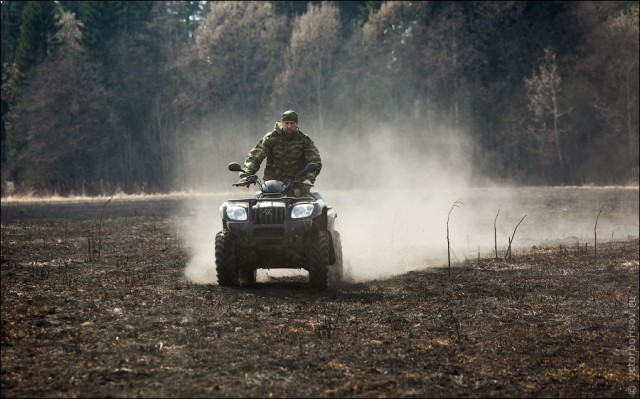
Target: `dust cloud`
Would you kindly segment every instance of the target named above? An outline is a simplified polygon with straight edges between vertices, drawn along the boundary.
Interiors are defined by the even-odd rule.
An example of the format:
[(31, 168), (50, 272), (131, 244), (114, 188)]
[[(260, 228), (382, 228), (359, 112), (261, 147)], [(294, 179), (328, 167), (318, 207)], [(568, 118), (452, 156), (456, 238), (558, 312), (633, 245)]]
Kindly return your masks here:
[[(452, 263), (494, 255), (496, 243), (499, 256), (504, 256), (510, 237), (514, 237), (513, 250), (517, 253), (534, 245), (557, 244), (592, 246), (594, 238), (594, 226), (599, 209), (604, 206), (597, 227), (599, 241), (638, 238), (638, 187), (581, 188), (577, 187), (532, 187), (512, 188), (500, 186), (479, 175), (470, 162), (473, 145), (463, 131), (447, 128), (434, 129), (429, 133), (414, 127), (380, 126), (349, 134), (306, 129), (301, 120), (300, 128), (313, 138), (322, 156), (323, 167), (314, 187), (337, 212), (336, 229), (341, 233), (345, 268), (355, 282), (383, 278), (413, 270), (447, 265), (447, 217)], [(215, 284), (214, 236), (222, 227), (217, 209), (225, 199), (252, 195), (256, 188), (231, 188), (238, 176), (225, 168), (232, 161), (242, 162), (246, 154), (263, 133), (233, 139), (234, 145), (201, 146), (190, 149), (193, 158), (207, 160), (205, 168), (191, 170), (193, 180), (202, 184), (192, 192), (201, 194), (186, 204), (189, 216), (178, 230), (191, 253), (184, 275), (195, 283)], [(257, 279), (264, 280), (268, 275), (280, 275), (283, 271), (260, 271)]]

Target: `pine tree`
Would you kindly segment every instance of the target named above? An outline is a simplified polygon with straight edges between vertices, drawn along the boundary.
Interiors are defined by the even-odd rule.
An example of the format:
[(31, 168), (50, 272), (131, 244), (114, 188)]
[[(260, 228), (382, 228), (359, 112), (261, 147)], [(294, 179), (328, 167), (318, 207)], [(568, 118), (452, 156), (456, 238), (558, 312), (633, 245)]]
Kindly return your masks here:
[(107, 61), (109, 57), (107, 52), (108, 44), (121, 29), (123, 25), (123, 16), (125, 12), (124, 2), (118, 1), (85, 1), (80, 4), (81, 35), (80, 43), (83, 47), (86, 54), (95, 59), (103, 62)]
[(2, 31), (1, 42), (2, 52), (1, 56), (3, 64), (3, 69), (5, 64), (11, 64), (14, 60), (20, 33), (21, 17), (27, 1), (5, 1), (0, 4), (2, 10), (1, 15), (2, 20), (1, 25)]
[(120, 35), (125, 34), (130, 38), (144, 28), (145, 22), (149, 20), (154, 2), (148, 1), (83, 1), (79, 6), (79, 17), (82, 22), (80, 43), (84, 48), (86, 53), (93, 58), (107, 64), (110, 58), (110, 45)]
[(17, 45), (15, 60), (17, 71), (22, 79), (32, 66), (42, 61), (48, 55), (52, 48), (59, 44), (55, 39), (55, 35), (59, 29), (60, 13), (59, 5), (53, 1), (27, 1), (21, 17), (20, 33)]

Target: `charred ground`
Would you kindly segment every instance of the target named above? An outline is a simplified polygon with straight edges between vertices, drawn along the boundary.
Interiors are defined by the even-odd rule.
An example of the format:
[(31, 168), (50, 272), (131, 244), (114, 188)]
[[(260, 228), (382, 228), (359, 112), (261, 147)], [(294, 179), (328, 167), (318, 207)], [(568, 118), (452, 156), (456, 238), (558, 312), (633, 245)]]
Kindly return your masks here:
[(450, 271), (445, 267), (415, 271), (389, 279), (347, 284), (339, 291), (323, 292), (309, 290), (304, 278), (284, 278), (233, 289), (188, 283), (183, 274), (189, 255), (174, 232), (175, 204), (171, 201), (114, 201), (105, 208), (103, 202), (2, 204), (2, 327), (2, 397), (207, 396), (236, 397), (293, 396), (405, 397), (498, 396), (572, 396), (628, 397), (630, 387), (638, 387), (637, 351), (634, 356), (635, 374), (630, 373), (629, 336), (638, 339), (638, 240), (600, 243), (596, 259), (593, 247), (557, 246), (516, 251), (511, 260), (482, 258), (455, 264)]

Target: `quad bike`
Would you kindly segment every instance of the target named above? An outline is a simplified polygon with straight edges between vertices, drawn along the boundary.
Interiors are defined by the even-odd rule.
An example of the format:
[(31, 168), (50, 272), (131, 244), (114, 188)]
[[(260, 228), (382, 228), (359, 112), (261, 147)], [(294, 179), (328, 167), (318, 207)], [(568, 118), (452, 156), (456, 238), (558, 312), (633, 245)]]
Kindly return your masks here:
[[(334, 228), (337, 215), (334, 209), (326, 204), (318, 192), (314, 192), (298, 197), (286, 195), (291, 188), (301, 187), (300, 176), (317, 170), (317, 164), (310, 163), (290, 181), (285, 183), (277, 180), (260, 181), (256, 175), (247, 176), (247, 182), (232, 184), (236, 186), (247, 186), (257, 184), (261, 190), (248, 198), (228, 200), (220, 206), (220, 215), (222, 222), (222, 230), (217, 233), (215, 239), (215, 261), (219, 286), (235, 286), (255, 283), (257, 269), (293, 268), (307, 270), (309, 274), (309, 284), (313, 289), (324, 290), (337, 287), (341, 283), (343, 275), (342, 254), (340, 235)], [(231, 163), (228, 167), (230, 171), (239, 172), (244, 170), (238, 163)]]

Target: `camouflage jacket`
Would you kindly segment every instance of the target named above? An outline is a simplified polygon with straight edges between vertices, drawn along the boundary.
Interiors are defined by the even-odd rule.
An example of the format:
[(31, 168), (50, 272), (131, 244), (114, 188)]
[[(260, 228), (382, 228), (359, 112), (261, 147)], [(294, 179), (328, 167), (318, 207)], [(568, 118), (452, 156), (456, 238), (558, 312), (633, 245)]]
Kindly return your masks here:
[(278, 121), (273, 131), (266, 134), (248, 154), (243, 168), (247, 173), (240, 173), (240, 178), (257, 173), (263, 160), (266, 158), (266, 166), (264, 170), (263, 180), (279, 180), (285, 182), (292, 180), (296, 174), (303, 170), (307, 164), (312, 162), (318, 164), (318, 170), (303, 176), (301, 180), (308, 179), (313, 183), (322, 166), (319, 152), (311, 138), (298, 129), (291, 137), (287, 138)]

